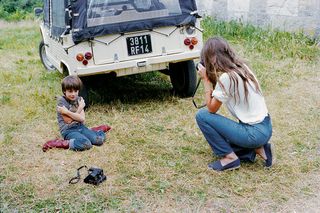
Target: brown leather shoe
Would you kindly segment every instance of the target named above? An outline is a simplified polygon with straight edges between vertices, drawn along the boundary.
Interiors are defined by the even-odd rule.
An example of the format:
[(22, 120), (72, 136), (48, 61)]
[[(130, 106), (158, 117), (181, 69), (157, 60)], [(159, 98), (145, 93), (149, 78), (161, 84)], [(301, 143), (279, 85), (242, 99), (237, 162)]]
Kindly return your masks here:
[(99, 131), (100, 130), (104, 132), (107, 132), (111, 130), (112, 128), (110, 126), (106, 125), (99, 125), (101, 126), (93, 127), (90, 129), (94, 131)]
[(45, 153), (48, 149), (55, 148), (59, 148), (68, 149), (69, 147), (69, 142), (68, 140), (56, 139), (54, 140), (47, 141), (43, 146), (42, 149)]

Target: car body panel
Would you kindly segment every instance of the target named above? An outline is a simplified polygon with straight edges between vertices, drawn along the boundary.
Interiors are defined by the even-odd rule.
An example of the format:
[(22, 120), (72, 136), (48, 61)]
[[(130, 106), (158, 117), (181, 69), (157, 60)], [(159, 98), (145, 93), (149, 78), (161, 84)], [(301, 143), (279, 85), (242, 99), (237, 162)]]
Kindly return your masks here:
[[(202, 31), (200, 25), (200, 19), (197, 18), (194, 26), (185, 25), (177, 26), (160, 26), (149, 29), (119, 33), (103, 34), (100, 33), (96, 36), (89, 39), (80, 40), (74, 40), (74, 30), (72, 26), (66, 25), (65, 33), (57, 37), (51, 29), (51, 25), (43, 22), (40, 24), (40, 28), (46, 51), (47, 57), (54, 66), (61, 72), (67, 71), (70, 75), (88, 76), (99, 74), (114, 73), (118, 76), (122, 76), (152, 71), (168, 69), (169, 63), (173, 63), (195, 59), (200, 57), (200, 53), (202, 46)], [(130, 55), (128, 48), (128, 39), (134, 38), (144, 38), (145, 34), (149, 36), (152, 48), (152, 51), (144, 54), (136, 54)], [(83, 65), (83, 61), (76, 60), (78, 54), (84, 55), (89, 51), (92, 55), (92, 59), (86, 60), (87, 64)], [(197, 38), (199, 44), (193, 45), (193, 49), (183, 43), (186, 38)], [(137, 51), (132, 53), (142, 52), (139, 46), (134, 46)], [(191, 33), (187, 31), (190, 27), (194, 29)], [(71, 14), (68, 8), (65, 10)], [(80, 1), (76, 3), (81, 6)], [(49, 2), (54, 0), (45, 0)]]

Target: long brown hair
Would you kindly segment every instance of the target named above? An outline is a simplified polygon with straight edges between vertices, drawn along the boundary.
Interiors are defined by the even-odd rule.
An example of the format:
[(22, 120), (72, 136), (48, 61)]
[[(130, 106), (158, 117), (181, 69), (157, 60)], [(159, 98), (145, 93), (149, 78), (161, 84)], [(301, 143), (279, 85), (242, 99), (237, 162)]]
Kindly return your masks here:
[[(239, 98), (238, 83), (239, 85), (237, 74), (243, 81), (245, 96), (245, 101), (249, 100), (248, 99), (248, 84), (253, 83), (256, 91), (257, 92), (261, 93), (261, 90), (258, 81), (250, 71), (249, 69), (241, 59), (237, 57), (235, 53), (227, 42), (223, 39), (219, 37), (214, 37), (207, 40), (202, 50), (201, 57), (203, 61), (206, 68), (206, 72), (209, 79), (213, 86), (215, 86), (217, 82), (225, 91), (224, 85), (219, 81), (219, 76), (223, 73), (227, 73), (229, 77), (231, 82), (229, 90), (230, 94), (234, 94), (234, 97), (237, 103), (237, 98)], [(230, 91), (232, 83), (234, 86), (234, 91)]]

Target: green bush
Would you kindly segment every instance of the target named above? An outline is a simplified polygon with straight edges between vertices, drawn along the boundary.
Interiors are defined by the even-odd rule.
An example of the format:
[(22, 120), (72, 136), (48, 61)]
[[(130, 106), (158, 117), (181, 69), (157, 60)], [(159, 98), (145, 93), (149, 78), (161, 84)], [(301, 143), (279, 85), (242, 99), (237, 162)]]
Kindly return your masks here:
[(9, 21), (16, 21), (24, 19), (31, 16), (29, 14), (33, 13), (33, 8), (36, 7), (42, 6), (42, 0), (18, 0), (14, 1), (10, 0), (0, 0), (0, 19), (3, 19)]

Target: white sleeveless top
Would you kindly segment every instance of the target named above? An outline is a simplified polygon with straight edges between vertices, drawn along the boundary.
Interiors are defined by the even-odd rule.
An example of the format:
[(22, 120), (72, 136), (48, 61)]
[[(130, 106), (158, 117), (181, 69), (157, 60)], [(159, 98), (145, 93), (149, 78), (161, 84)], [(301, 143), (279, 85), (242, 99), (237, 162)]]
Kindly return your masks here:
[[(220, 87), (219, 83), (217, 83), (213, 92), (212, 91), (212, 96), (221, 102), (226, 105), (230, 113), (237, 119), (244, 123), (252, 124), (261, 123), (268, 114), (268, 112), (264, 98), (259, 92), (256, 92), (254, 84), (250, 81), (250, 86), (248, 83), (248, 102), (245, 101), (245, 94), (243, 84), (244, 83), (238, 74), (236, 74), (238, 79), (238, 88), (239, 94), (239, 98), (234, 93), (234, 85), (230, 79), (227, 73), (223, 73), (219, 78), (225, 89)], [(236, 101), (234, 97), (237, 97), (237, 103)], [(229, 87), (231, 83), (231, 88)], [(231, 96), (230, 91), (232, 94)]]

